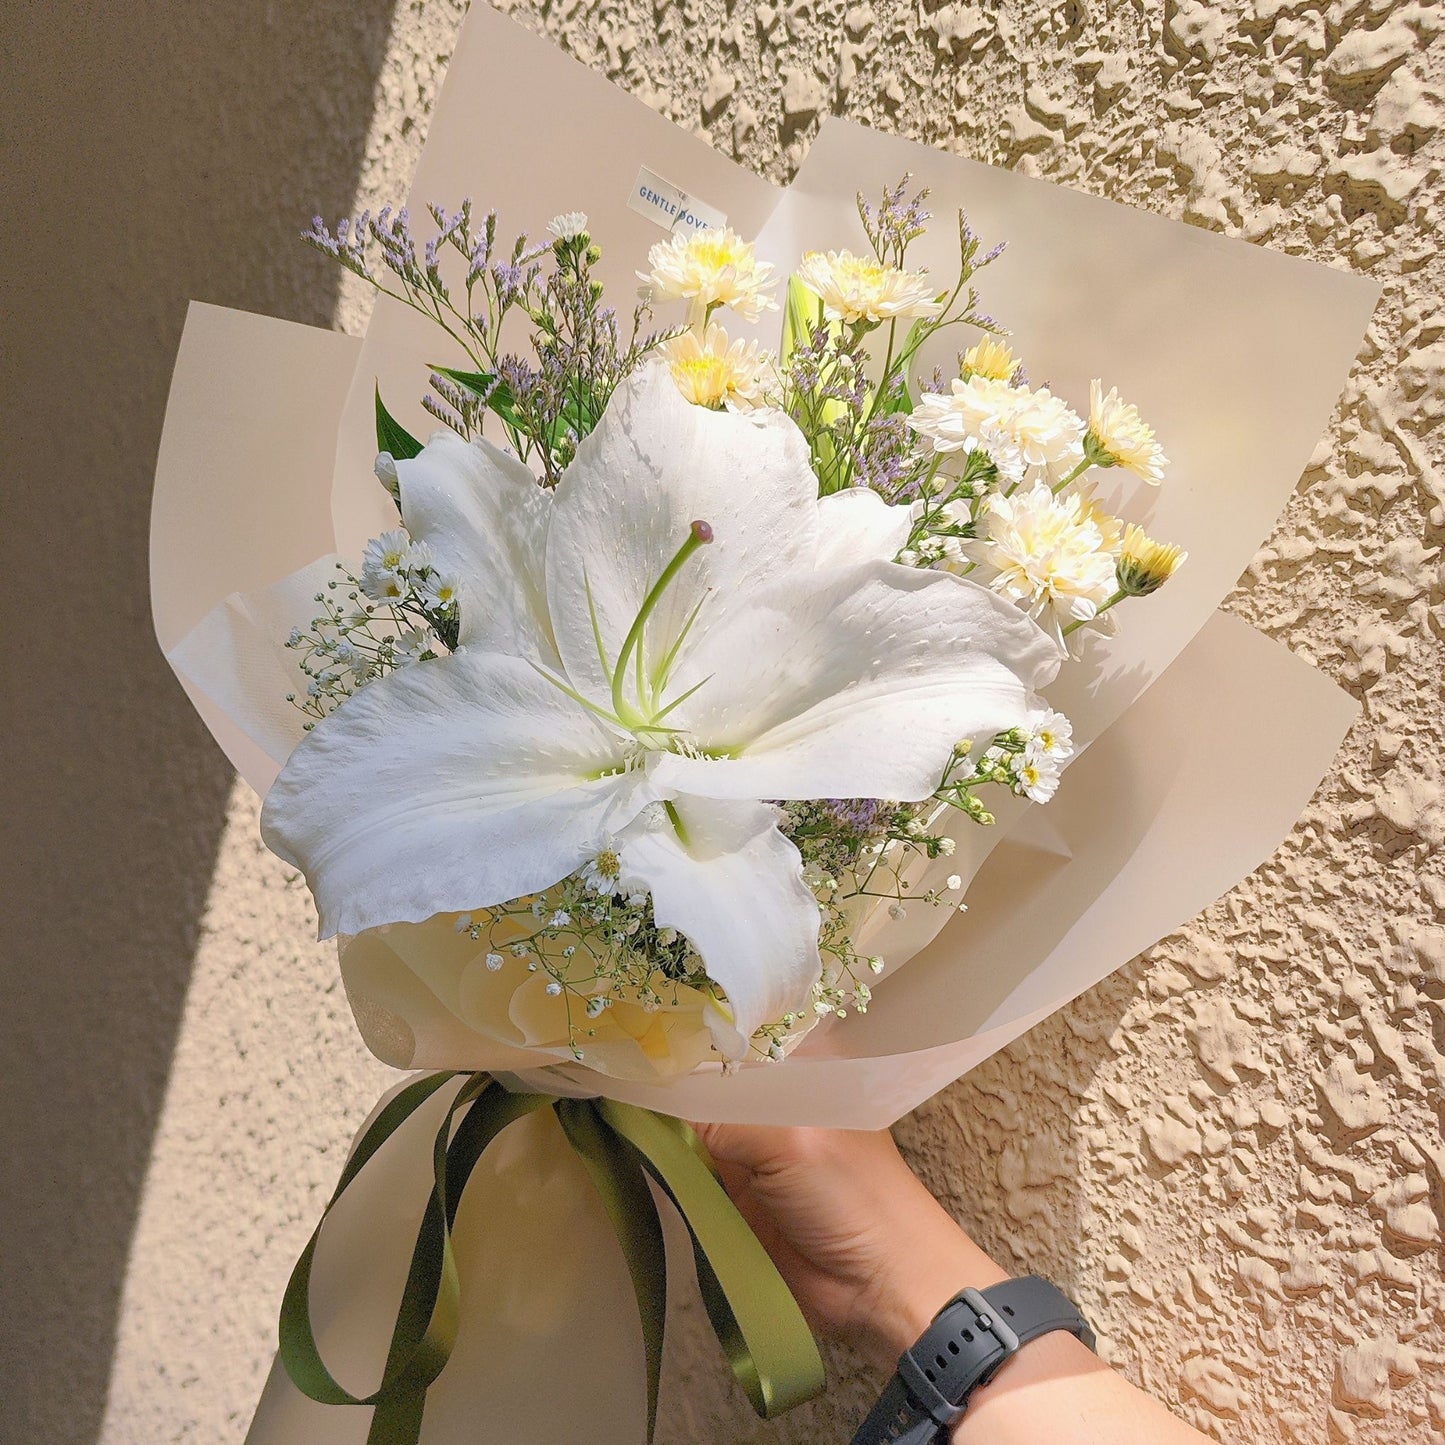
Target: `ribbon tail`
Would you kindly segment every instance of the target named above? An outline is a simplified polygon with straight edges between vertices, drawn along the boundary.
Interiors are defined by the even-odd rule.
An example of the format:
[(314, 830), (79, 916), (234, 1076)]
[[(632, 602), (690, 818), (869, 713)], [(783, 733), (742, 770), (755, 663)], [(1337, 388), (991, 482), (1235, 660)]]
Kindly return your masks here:
[(614, 1226), (631, 1275), (642, 1328), (646, 1359), (648, 1402), (647, 1442), (651, 1445), (655, 1432), (666, 1316), (666, 1255), (661, 1223), (643, 1167), (636, 1154), (605, 1125), (591, 1100), (557, 1099), (554, 1107), (567, 1137), (588, 1170)]
[(425, 1387), (421, 1390), (395, 1394), (375, 1407), (365, 1445), (416, 1445), (420, 1438), (425, 1404)]
[(646, 1169), (676, 1205), (692, 1237), (699, 1281), (710, 1320), (735, 1374), (759, 1415), (770, 1419), (821, 1393), (827, 1380), (818, 1347), (796, 1302), (763, 1247), (723, 1189), (693, 1132), (683, 1122), (614, 1100), (599, 1099), (592, 1102), (600, 1118), (637, 1153)]

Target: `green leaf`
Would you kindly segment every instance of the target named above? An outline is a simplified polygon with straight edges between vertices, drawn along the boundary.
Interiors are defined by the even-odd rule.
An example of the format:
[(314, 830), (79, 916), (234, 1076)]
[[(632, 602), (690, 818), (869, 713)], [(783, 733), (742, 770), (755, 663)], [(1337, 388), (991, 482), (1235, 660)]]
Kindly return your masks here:
[(396, 461), (415, 458), (422, 451), (422, 444), (394, 419), (383, 404), (378, 385), (376, 389), (375, 405), (376, 413), (376, 433), (378, 450), (388, 452)]
[(466, 371), (440, 366), (434, 366), (430, 369), (486, 402), (487, 407), (506, 423), (515, 428), (520, 428), (522, 424), (515, 408), (515, 402), (505, 381), (500, 380), (495, 373), (480, 371)]
[(779, 358), (780, 367), (786, 369), (792, 353), (797, 346), (809, 340), (818, 302), (813, 293), (794, 275), (789, 278), (786, 297)]

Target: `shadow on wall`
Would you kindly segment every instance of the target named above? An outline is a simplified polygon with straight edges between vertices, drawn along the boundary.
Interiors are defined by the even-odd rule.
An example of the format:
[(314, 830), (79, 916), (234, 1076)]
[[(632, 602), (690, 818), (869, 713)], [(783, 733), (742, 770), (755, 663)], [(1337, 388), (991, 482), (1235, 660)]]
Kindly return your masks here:
[(150, 486), (171, 368), (188, 296), (327, 326), (332, 321), (338, 272), (296, 240), (315, 211), (335, 217), (353, 203), (395, 0), (242, 0), (226, 6), (131, 0), (125, 6), (8, 5), (0, 13), (0, 131), (7, 139), (0, 222), (8, 280), (0, 321), (7, 619), (0, 688), (0, 875), (6, 931), (0, 950), (0, 1084), (0, 1352), (8, 1384), (0, 1396), (0, 1439), (90, 1445), (102, 1415), (123, 1278), (145, 1167), (164, 1092), (231, 780), (229, 768), (176, 686), (153, 640), (146, 587)]

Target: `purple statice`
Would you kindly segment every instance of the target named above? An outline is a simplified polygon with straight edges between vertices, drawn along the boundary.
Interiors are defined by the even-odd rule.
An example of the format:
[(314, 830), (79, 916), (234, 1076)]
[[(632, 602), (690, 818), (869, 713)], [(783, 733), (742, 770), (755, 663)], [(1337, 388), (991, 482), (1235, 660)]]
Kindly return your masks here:
[(890, 505), (913, 500), (917, 497), (921, 471), (926, 469), (926, 462), (918, 453), (904, 413), (892, 411), (884, 413), (876, 412), (865, 421), (856, 439), (850, 446), (851, 466), (850, 485), (866, 487), (878, 492)]
[(827, 799), (820, 802), (820, 811), (827, 815), (841, 831), (861, 840), (868, 839), (887, 831), (898, 805), (877, 799)]
[(906, 172), (895, 187), (884, 189), (880, 205), (875, 212), (860, 192), (857, 197), (859, 215), (872, 248), (880, 261), (901, 267), (908, 246), (925, 232), (931, 214), (923, 205), (929, 193), (926, 187), (905, 200), (905, 195), (912, 176)]
[[(538, 282), (541, 258), (550, 248), (518, 238), (508, 259), (496, 258), (496, 215), (490, 211), (475, 225), (472, 201), (467, 198), (454, 213), (433, 202), (426, 207), (437, 233), (417, 242), (408, 209), (388, 206), (376, 214), (340, 220), (333, 233), (319, 216), (303, 239), (381, 291), (410, 306), (442, 327), (464, 352), (478, 371), (495, 369), (499, 329), (508, 311), (529, 306)], [(455, 253), (466, 267), (458, 280), (449, 280), (447, 258)]]
[(369, 215), (364, 212), (358, 219), (344, 217), (339, 220), (333, 233), (320, 215), (313, 217), (311, 230), (303, 233), (302, 239), (362, 278), (370, 281), (374, 279), (369, 268), (366, 244)]
[(799, 339), (788, 358), (783, 374), (786, 409), (809, 440), (812, 462), (823, 495), (848, 486), (851, 455), (868, 412), (871, 389), (866, 370), (866, 355), (859, 340), (849, 329), (822, 324), (810, 327), (805, 337)]

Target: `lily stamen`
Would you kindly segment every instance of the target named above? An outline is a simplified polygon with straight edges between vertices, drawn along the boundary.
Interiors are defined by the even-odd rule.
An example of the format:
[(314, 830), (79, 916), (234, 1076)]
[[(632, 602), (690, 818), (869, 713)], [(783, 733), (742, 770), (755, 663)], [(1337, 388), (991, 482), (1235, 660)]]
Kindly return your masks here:
[[(690, 557), (702, 546), (712, 542), (714, 533), (710, 524), (702, 520), (696, 520), (691, 523), (688, 536), (648, 592), (624, 641), (611, 677), (611, 688), (614, 711), (618, 719), (631, 729), (644, 728), (652, 720), (638, 710), (644, 703), (643, 631), (648, 618)], [(635, 651), (638, 681), (638, 708), (629, 703), (624, 694), (626, 670)], [(670, 664), (673, 653), (663, 661)]]

